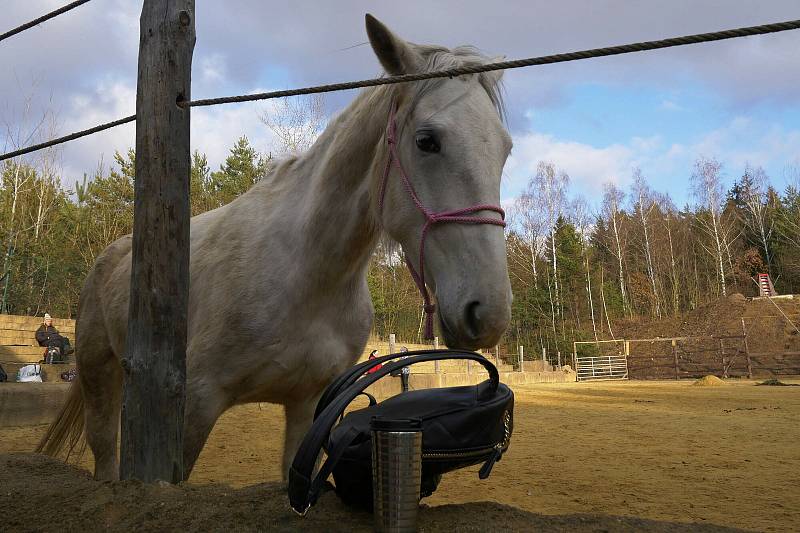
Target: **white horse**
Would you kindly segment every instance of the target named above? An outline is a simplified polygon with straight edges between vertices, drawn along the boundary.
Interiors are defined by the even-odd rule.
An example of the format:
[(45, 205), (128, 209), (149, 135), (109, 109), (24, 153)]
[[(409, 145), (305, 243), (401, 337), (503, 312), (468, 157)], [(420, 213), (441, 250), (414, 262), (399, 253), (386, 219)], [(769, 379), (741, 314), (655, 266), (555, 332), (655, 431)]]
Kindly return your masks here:
[[(284, 404), (286, 424), (283, 470), (285, 476), (298, 446), (310, 425), (318, 398), (330, 381), (357, 360), (367, 341), (374, 315), (366, 279), (368, 262), (383, 232), (401, 244), (411, 263), (419, 266), (421, 245), (424, 239), (423, 276), (436, 302), (446, 345), (471, 349), (494, 346), (510, 320), (511, 295), (503, 233), (498, 212), (500, 176), (512, 143), (502, 123), (497, 72), (461, 77), (365, 89), (326, 129), (307, 153), (283, 161), (257, 185), (230, 204), (192, 218), (184, 446), (185, 471), (187, 478), (217, 418), (233, 405), (254, 401)], [(99, 255), (80, 295), (76, 336), (78, 378), (61, 412), (38, 448), (54, 456), (83, 430), (95, 459), (95, 479), (118, 480), (117, 444), (123, 379), (120, 361), (126, 337), (131, 259), (131, 236), (118, 239)], [(365, 22), (371, 46), (387, 73), (395, 75), (486, 63), (486, 59), (467, 46), (453, 49), (405, 42), (368, 14)], [(409, 184), (429, 212), (445, 212), (477, 205), (487, 208), (469, 214), (491, 222), (433, 224), (422, 238), (427, 216), (411, 200)], [(388, 164), (387, 124), (395, 105), (397, 133), (393, 152), (405, 171)]]

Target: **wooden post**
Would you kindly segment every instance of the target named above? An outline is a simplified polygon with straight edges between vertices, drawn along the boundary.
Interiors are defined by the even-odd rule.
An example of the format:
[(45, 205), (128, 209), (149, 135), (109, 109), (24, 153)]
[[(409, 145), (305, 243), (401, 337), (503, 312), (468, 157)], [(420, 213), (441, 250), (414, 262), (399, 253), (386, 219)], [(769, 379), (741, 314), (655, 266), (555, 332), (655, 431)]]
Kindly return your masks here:
[(495, 350), (495, 362), (496, 366), (500, 367), (499, 352), (499, 345), (496, 345)]
[(577, 361), (576, 363), (577, 357), (577, 342), (573, 342), (573, 351), (572, 355), (573, 371), (577, 372)]
[(195, 42), (195, 0), (144, 0), (141, 16), (136, 108), (135, 197), (128, 330), (122, 364), (124, 371), (121, 427), (120, 474), (122, 479), (182, 481), (185, 474), (183, 462), (183, 435), (186, 371), (186, 344), (189, 282), (189, 243), (190, 109), (177, 106), (176, 102), (190, 99), (192, 54)]
[(396, 353), (396, 334), (389, 334), (389, 347), (388, 345), (389, 354), (393, 354)]
[(674, 339), (672, 339), (671, 344), (671, 348), (675, 366), (675, 380), (680, 380), (679, 361), (677, 350), (677, 341)]
[(557, 351), (557, 361), (558, 369), (560, 370), (562, 366), (561, 359), (561, 355), (560, 351), (561, 350)]
[[(440, 364), (440, 360), (435, 360), (434, 363), (435, 369), (435, 373), (441, 373)], [(433, 343), (434, 349), (439, 349), (439, 340), (438, 336), (434, 336)]]
[(524, 348), (521, 344), (518, 349), (519, 349), (519, 360), (520, 372), (524, 372)]
[(748, 379), (752, 379), (752, 367), (749, 349), (747, 337), (747, 334), (744, 317), (742, 317), (741, 320), (742, 325), (744, 346), (747, 365)]

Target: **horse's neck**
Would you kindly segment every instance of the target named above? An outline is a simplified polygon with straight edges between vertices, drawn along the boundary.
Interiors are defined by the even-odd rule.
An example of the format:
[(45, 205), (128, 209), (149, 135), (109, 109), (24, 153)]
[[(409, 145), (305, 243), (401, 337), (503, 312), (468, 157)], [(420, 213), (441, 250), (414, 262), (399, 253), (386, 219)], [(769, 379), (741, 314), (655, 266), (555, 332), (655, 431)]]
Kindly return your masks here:
[(379, 222), (372, 206), (372, 198), (381, 161), (385, 159), (386, 149), (382, 142), (388, 118), (390, 90), (382, 87), (365, 91), (343, 112), (332, 121), (309, 151), (296, 160), (295, 170), (301, 178), (298, 184), (301, 199), (297, 205), (302, 206), (299, 221), (304, 229), (302, 237), (304, 260), (314, 271), (315, 275), (323, 284), (338, 281), (348, 283), (363, 271), (376, 244), (380, 231)]

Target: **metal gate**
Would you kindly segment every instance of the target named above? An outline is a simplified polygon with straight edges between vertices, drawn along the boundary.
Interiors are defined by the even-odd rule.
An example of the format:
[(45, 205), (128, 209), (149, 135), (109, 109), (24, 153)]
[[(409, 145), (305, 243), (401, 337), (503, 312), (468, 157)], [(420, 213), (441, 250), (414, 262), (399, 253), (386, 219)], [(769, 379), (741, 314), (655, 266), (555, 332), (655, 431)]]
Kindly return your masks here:
[(617, 380), (628, 379), (628, 371), (627, 358), (625, 354), (609, 355), (576, 357), (575, 361), (576, 365), (577, 381), (599, 380)]

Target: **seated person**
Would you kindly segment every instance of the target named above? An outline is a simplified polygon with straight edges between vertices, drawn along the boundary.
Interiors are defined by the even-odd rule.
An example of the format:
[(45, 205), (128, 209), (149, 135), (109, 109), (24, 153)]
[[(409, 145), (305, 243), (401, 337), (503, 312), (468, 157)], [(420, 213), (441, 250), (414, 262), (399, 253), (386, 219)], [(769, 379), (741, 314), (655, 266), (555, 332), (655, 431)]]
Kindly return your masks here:
[[(43, 323), (37, 330), (35, 336), (39, 345), (47, 348), (54, 347), (58, 348), (60, 356), (59, 362), (63, 361), (63, 357), (74, 352), (74, 350), (71, 346), (68, 338), (61, 336), (56, 328), (52, 324), (52, 317), (47, 313), (45, 313)], [(45, 359), (47, 359), (47, 350), (45, 353)]]

